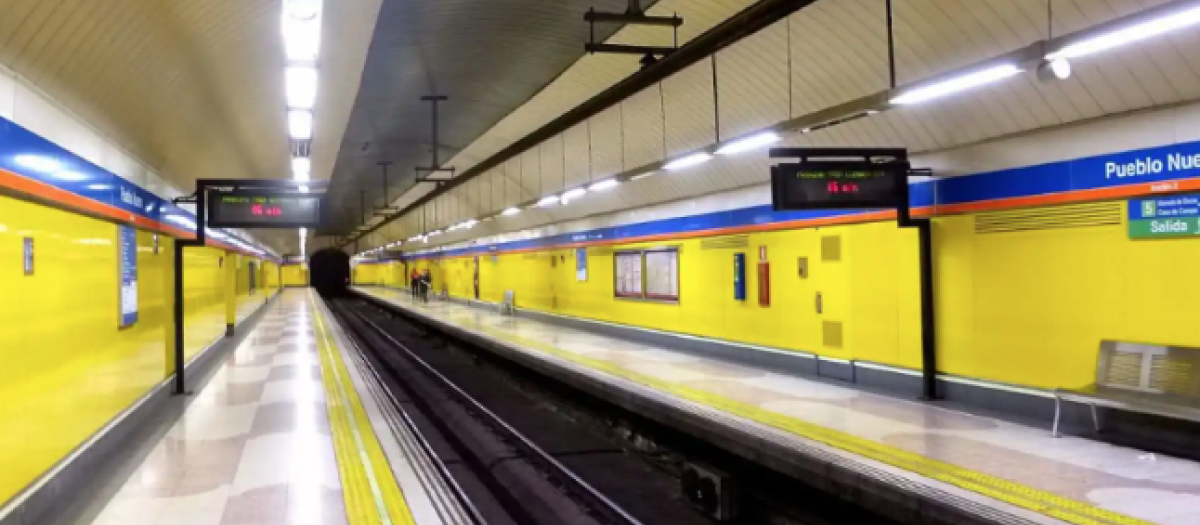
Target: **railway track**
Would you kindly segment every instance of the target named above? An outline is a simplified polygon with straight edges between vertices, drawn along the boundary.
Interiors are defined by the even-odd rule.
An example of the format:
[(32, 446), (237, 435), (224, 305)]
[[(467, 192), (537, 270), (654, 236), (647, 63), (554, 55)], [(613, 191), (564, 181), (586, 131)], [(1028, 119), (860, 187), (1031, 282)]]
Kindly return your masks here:
[(357, 298), (332, 298), (326, 303), (347, 334), (364, 367), (384, 385), (390, 399), (415, 433), (423, 436), (428, 454), (437, 458), (438, 471), (470, 518), (465, 523), (538, 525), (543, 524), (664, 524), (695, 525), (716, 523), (693, 498), (684, 497), (694, 458), (734, 473), (740, 481), (737, 518), (732, 522), (798, 525), (891, 524), (891, 520), (845, 504), (836, 497), (814, 491), (802, 483), (773, 473), (770, 469), (740, 461), (711, 446), (579, 392), (554, 380), (427, 328), (397, 312)]

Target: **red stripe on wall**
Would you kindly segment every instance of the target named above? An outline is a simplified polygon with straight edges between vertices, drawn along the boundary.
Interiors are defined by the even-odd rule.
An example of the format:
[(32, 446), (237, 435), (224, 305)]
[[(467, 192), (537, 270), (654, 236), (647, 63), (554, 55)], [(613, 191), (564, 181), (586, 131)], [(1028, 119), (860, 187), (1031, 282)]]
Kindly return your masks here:
[[(34, 179), (28, 178), (0, 168), (0, 186), (24, 194), (89, 214), (101, 216), (141, 228), (167, 234), (179, 239), (191, 239), (195, 237), (194, 233), (136, 214), (120, 208), (91, 199)], [(259, 256), (229, 244), (209, 239), (207, 245), (255, 257)]]

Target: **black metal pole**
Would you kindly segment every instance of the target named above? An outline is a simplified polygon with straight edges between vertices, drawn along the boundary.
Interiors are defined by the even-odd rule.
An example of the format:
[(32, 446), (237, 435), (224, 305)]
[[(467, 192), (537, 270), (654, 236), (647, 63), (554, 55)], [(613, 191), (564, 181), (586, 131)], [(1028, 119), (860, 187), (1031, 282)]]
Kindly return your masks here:
[(720, 118), (719, 93), (719, 87), (717, 63), (717, 56), (714, 52), (711, 56), (711, 66), (714, 112), (715, 141), (719, 143), (721, 141)]
[(933, 400), (938, 398), (936, 381), (937, 365), (933, 279), (932, 250), (932, 223), (931, 219), (923, 218), (917, 223), (919, 239), (920, 274), (920, 284), (922, 328), (923, 398), (927, 400)]
[(439, 126), (438, 122), (439, 120), (438, 109), (439, 99), (436, 97), (432, 99), (432, 122), (431, 126), (432, 130), (432, 142), (431, 146), (432, 154), (432, 163), (430, 167), (437, 170), (440, 166), (439, 157)]
[(388, 173), (387, 166), (392, 163), (386, 161), (378, 163), (382, 166), (383, 174), (383, 197), (384, 203), (383, 207), (387, 208), (390, 203), (388, 198), (389, 194), (388, 183)]
[(901, 190), (902, 198), (897, 209), (898, 226), (906, 228), (914, 228), (918, 229), (921, 315), (922, 339), (922, 399), (929, 400), (938, 399), (937, 388), (937, 363), (933, 277), (932, 250), (932, 221), (927, 218), (911, 218), (909, 195), (909, 186), (905, 176)]
[(174, 331), (174, 354), (175, 388), (174, 395), (185, 395), (190, 394), (186, 389), (184, 344), (185, 338), (184, 309), (184, 248), (191, 246), (204, 246), (206, 241), (205, 227), (206, 223), (206, 194), (209, 188), (205, 181), (197, 181), (196, 198), (196, 235), (194, 239), (176, 240), (174, 251), (175, 256), (174, 265), (174, 302), (173, 309)]
[(892, 0), (886, 0), (886, 23), (888, 50), (889, 78), (889, 88), (893, 90), (896, 86), (896, 72), (894, 50), (893, 16), (892, 7)]
[(183, 255), (186, 241), (177, 238), (174, 244), (174, 299), (173, 306), (174, 340), (173, 356), (174, 362), (174, 394), (181, 395), (186, 394), (186, 388), (184, 374), (184, 318)]

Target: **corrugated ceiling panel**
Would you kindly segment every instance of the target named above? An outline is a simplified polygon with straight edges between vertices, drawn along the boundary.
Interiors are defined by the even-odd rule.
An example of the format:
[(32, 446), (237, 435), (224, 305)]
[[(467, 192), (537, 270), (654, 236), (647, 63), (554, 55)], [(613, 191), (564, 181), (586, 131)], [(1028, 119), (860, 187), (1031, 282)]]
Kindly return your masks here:
[(711, 65), (706, 61), (701, 61), (680, 72), (664, 81), (667, 147), (668, 157), (676, 156), (710, 144), (715, 141), (715, 119), (712, 76)]
[(850, 0), (845, 2), (819, 2), (793, 15), (783, 24), (786, 31), (790, 32), (791, 76), (791, 114), (804, 115), (878, 91), (887, 86), (886, 44), (883, 13), (875, 8), (879, 3), (873, 0)]
[(602, 112), (589, 119), (592, 153), (592, 173), (597, 174), (612, 174), (622, 172), (624, 168), (622, 161), (623, 157), (621, 135), (621, 112), (620, 107), (616, 106)]
[(521, 156), (516, 156), (503, 164), (502, 169), (503, 178), (505, 182), (505, 188), (504, 192), (506, 205), (518, 203), (531, 197), (531, 193), (525, 185), (522, 179)]
[(563, 189), (566, 181), (565, 174), (565, 161), (564, 136), (561, 134), (556, 137), (542, 143), (539, 148), (541, 186), (543, 190), (542, 194)]
[[(1030, 73), (992, 87), (922, 106), (899, 109), (807, 135), (790, 135), (786, 144), (837, 146), (904, 146), (917, 153), (1112, 114), (1200, 97), (1200, 56), (1191, 51), (1200, 47), (1200, 31), (1191, 31), (1074, 63), (1076, 75), (1067, 81), (1044, 83)], [(758, 52), (723, 51), (718, 61), (723, 72), (754, 71), (723, 82), (728, 86), (747, 84), (722, 94), (723, 125), (737, 130), (742, 118), (747, 129), (774, 123), (759, 115), (774, 115), (781, 106), (771, 64), (786, 66), (791, 52), (791, 113), (801, 115), (883, 89), (888, 81), (882, 10), (876, 0), (824, 0), (790, 17), (790, 24), (780, 24), (757, 37), (767, 41), (782, 33), (785, 45), (763, 45)], [(901, 84), (1024, 46), (1046, 35), (1045, 0), (1003, 0), (966, 4), (955, 0), (916, 0), (897, 3), (897, 59)], [(766, 181), (767, 171), (759, 158), (718, 159), (706, 166), (677, 173), (665, 173), (594, 196), (552, 213), (558, 219), (678, 199)], [(664, 81), (667, 150), (674, 155), (713, 143), (711, 84), (706, 61)], [(1055, 34), (1077, 30), (1160, 2), (1055, 0)], [(591, 159), (597, 173), (621, 172), (619, 116), (611, 110), (591, 121)], [(573, 159), (580, 153), (568, 154), (567, 173), (583, 172)], [(586, 141), (568, 142), (567, 150), (581, 152)], [(657, 87), (638, 96), (652, 98)], [(627, 158), (631, 140), (624, 138)]]
[(788, 24), (776, 24), (733, 45), (719, 53), (716, 61), (720, 111), (721, 138), (725, 139), (738, 136), (789, 119), (789, 111)]
[(590, 172), (591, 164), (591, 147), (588, 127), (586, 123), (575, 126), (565, 132), (564, 137), (565, 176), (568, 186), (575, 186), (591, 180), (592, 176)]
[(541, 157), (539, 151), (540, 147), (536, 147), (520, 155), (520, 177), (522, 181), (522, 185), (527, 189), (531, 197), (535, 198), (540, 197), (544, 194), (544, 190), (543, 182), (541, 178)]
[(621, 104), (622, 126), (620, 139), (623, 144), (623, 169), (630, 169), (661, 160), (665, 153), (664, 119), (662, 99), (664, 92), (656, 85), (629, 98)]

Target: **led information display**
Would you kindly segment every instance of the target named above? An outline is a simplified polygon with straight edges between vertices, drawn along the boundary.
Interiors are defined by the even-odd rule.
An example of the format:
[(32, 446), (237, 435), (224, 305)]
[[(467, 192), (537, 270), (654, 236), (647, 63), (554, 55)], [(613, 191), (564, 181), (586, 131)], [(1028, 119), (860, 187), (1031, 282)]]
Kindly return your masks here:
[(849, 208), (894, 208), (899, 206), (903, 197), (902, 184), (906, 184), (907, 167), (902, 164), (875, 167), (866, 162), (826, 161), (811, 161), (777, 165), (772, 168), (772, 188), (774, 210), (844, 209)]
[(231, 192), (215, 192), (209, 196), (209, 214), (208, 223), (209, 227), (230, 228), (284, 228), (317, 227), (320, 216), (320, 196), (300, 193), (289, 193), (254, 191), (235, 191)]

